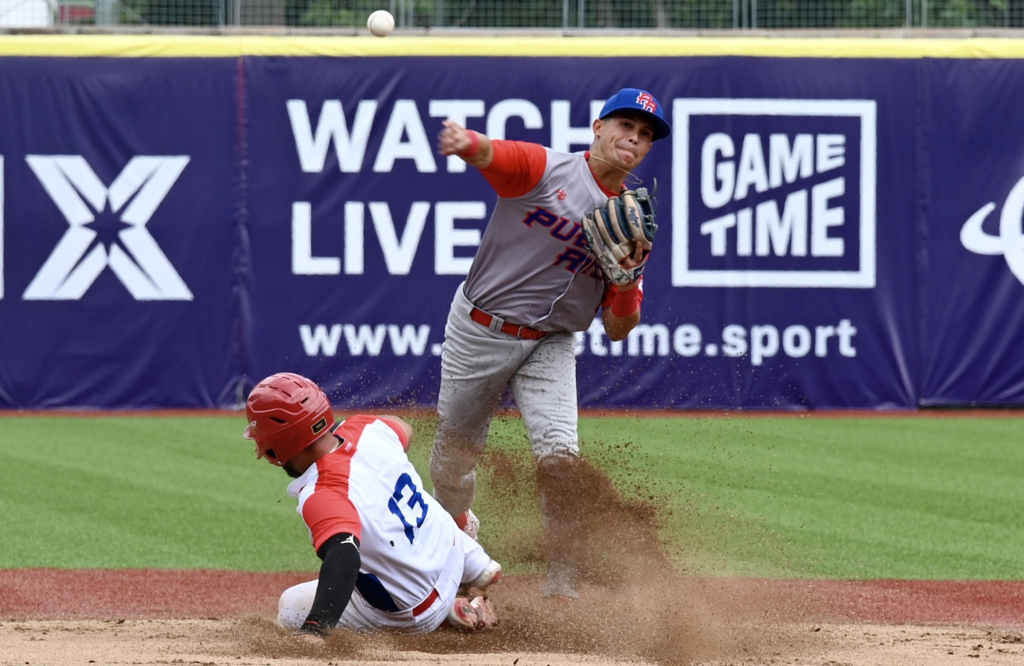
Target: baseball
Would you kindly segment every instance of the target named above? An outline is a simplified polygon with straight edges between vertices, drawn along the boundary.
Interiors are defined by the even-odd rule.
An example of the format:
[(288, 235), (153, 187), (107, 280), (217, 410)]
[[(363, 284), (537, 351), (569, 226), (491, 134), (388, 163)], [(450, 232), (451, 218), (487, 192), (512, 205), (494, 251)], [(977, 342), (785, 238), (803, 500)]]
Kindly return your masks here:
[(395, 25), (394, 18), (391, 13), (386, 10), (377, 10), (370, 14), (367, 21), (367, 26), (371, 33), (379, 37), (385, 37), (391, 33)]

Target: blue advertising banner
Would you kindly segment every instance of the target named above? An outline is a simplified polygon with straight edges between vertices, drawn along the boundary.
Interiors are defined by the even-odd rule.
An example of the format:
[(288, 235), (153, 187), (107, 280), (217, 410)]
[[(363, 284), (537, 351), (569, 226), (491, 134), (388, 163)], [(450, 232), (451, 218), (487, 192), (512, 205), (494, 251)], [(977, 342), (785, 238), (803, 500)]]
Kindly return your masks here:
[(305, 374), (323, 385), (338, 408), (433, 406), (448, 305), (469, 268), (497, 196), (482, 176), (457, 158), (439, 156), (434, 143), (447, 117), (489, 136), (536, 142), (565, 152), (587, 149), (593, 120), (607, 96), (626, 86), (652, 90), (673, 126), (672, 136), (657, 143), (630, 183), (656, 190), (659, 230), (646, 274), (643, 320), (626, 341), (610, 342), (599, 320), (577, 336), (580, 406), (691, 409), (908, 409), (923, 405), (1024, 404), (1024, 361), (1012, 352), (1023, 331), (1024, 162), (1006, 133), (1023, 101), (1008, 82), (1020, 75), (1024, 60), (683, 55), (673, 57), (381, 55), (340, 56), (218, 55), (214, 57), (73, 58), (3, 57), (0, 76), (0, 296), (0, 408), (236, 407), (257, 379), (284, 370)]
[[(672, 139), (657, 143), (638, 173), (639, 183), (656, 189), (662, 224), (648, 270), (643, 324), (627, 342), (610, 343), (598, 321), (579, 336), (580, 404), (594, 406), (689, 407), (910, 407), (917, 401), (909, 368), (916, 367), (914, 307), (885, 308), (887, 303), (914, 303), (914, 280), (890, 279), (914, 253), (913, 197), (915, 162), (914, 144), (890, 139), (913, 135), (916, 118), (901, 111), (914, 105), (916, 64), (850, 60), (832, 63), (724, 58), (590, 60), (601, 82), (580, 75), (577, 61), (568, 59), (474, 60), (464, 64), (442, 58), (410, 60), (397, 69), (392, 60), (364, 58), (355, 64), (315, 59), (299, 71), (282, 58), (246, 59), (253, 264), (252, 321), (252, 377), (291, 367), (337, 389), (334, 400), (356, 405), (384, 400), (431, 403), (448, 304), (468, 266), (496, 196), (476, 170), (434, 151), (434, 138), (448, 116), (488, 136), (537, 142), (562, 150), (585, 150), (591, 138), (590, 121), (608, 96), (624, 85), (648, 88), (662, 101), (675, 127)], [(465, 75), (449, 83), (437, 75), (458, 68)], [(888, 198), (879, 215), (879, 195)]]
[(929, 102), (924, 108), (924, 154), (928, 155), (924, 187), (927, 226), (924, 241), (922, 336), (921, 404), (929, 405), (1020, 405), (1024, 400), (1024, 357), (1019, 350), (1024, 331), (1024, 136), (1006, 129), (1020, 126), (1021, 89), (1017, 83), (1024, 74), (1024, 62), (1017, 60), (990, 60), (974, 61), (938, 60), (926, 62), (924, 83)]
[(0, 68), (0, 151), (2, 171), (2, 242), (0, 326), (0, 405), (11, 408), (91, 407), (209, 407), (234, 401), (240, 360), (238, 355), (239, 307), (233, 287), (238, 243), (234, 200), (238, 160), (235, 151), (235, 65), (231, 62), (187, 59), (157, 60), (6, 58)]

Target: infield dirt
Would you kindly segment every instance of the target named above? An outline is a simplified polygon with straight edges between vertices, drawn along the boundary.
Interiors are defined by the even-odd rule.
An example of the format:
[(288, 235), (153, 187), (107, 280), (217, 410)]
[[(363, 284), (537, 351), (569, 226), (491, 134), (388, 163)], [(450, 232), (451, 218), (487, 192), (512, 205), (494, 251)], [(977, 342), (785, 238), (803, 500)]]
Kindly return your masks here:
[[(580, 600), (557, 602), (539, 596), (540, 576), (510, 576), (489, 591), (502, 621), (494, 631), (469, 634), (444, 629), (425, 636), (359, 635), (340, 630), (318, 645), (288, 634), (274, 625), (277, 596), (288, 586), (316, 576), (312, 573), (261, 574), (223, 571), (0, 569), (0, 666), (159, 665), (175, 664), (292, 666), (302, 664), (431, 664), (529, 666), (643, 664), (724, 666), (728, 664), (802, 664), (822, 666), (941, 666), (967, 663), (1024, 664), (1024, 582), (806, 581), (728, 578), (687, 575), (661, 549), (653, 509), (642, 500), (624, 500), (598, 469), (585, 463), (568, 493), (588, 511), (586, 525), (592, 537), (590, 551), (583, 552), (587, 573)], [(524, 469), (501, 456), (490, 459), (494, 480), (508, 492), (507, 502), (522, 501)], [(538, 538), (527, 536), (517, 557), (536, 556)]]

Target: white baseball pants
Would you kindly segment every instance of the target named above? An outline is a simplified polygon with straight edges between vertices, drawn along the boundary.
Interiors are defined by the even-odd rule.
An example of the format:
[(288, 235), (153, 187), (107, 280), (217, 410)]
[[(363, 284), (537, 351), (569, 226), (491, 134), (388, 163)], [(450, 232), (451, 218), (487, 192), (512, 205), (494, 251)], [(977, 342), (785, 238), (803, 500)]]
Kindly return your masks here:
[[(492, 560), (478, 543), (460, 530), (454, 529), (455, 539), (448, 561), (434, 587), (439, 596), (429, 608), (414, 618), (412, 609), (392, 613), (372, 607), (355, 589), (348, 605), (343, 612), (338, 625), (356, 631), (368, 631), (388, 629), (411, 634), (428, 633), (438, 628), (447, 617), (456, 597), (460, 585), (474, 580), (481, 575)], [(298, 629), (306, 619), (313, 604), (317, 588), (318, 581), (314, 580), (288, 588), (279, 598), (278, 625), (288, 629)]]

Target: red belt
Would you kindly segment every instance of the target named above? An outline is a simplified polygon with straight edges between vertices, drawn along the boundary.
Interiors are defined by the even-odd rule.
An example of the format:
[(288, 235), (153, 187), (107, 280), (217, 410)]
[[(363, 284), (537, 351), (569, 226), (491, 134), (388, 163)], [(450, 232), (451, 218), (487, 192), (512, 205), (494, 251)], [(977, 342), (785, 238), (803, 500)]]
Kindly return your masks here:
[[(538, 340), (548, 336), (547, 332), (538, 330), (524, 326), (518, 326), (507, 322), (503, 322), (500, 328), (501, 332), (520, 338), (531, 340)], [(493, 331), (492, 324), (497, 319), (493, 316), (478, 308), (474, 307), (471, 311), (470, 316), (472, 320)]]
[(437, 590), (433, 589), (426, 599), (413, 609), (412, 613), (413, 617), (417, 617), (429, 609), (438, 598), (439, 594)]

